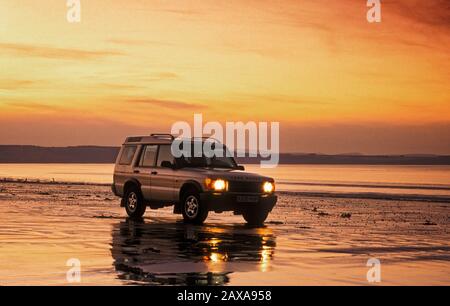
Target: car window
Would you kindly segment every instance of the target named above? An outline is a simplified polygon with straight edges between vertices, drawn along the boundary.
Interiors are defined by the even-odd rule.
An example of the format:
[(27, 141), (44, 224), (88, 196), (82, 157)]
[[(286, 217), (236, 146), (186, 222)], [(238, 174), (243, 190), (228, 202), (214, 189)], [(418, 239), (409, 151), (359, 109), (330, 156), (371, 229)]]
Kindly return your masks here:
[(122, 151), (121, 158), (120, 156), (119, 164), (124, 165), (129, 165), (132, 163), (137, 147), (138, 146), (125, 146)]
[(140, 166), (145, 167), (153, 167), (155, 163), (156, 156), (157, 150), (157, 145), (146, 145), (143, 149), (141, 156)]
[(157, 166), (160, 167), (163, 161), (168, 161), (172, 163), (173, 163), (174, 159), (174, 158), (171, 152), (171, 146), (169, 145), (160, 145), (158, 156)]

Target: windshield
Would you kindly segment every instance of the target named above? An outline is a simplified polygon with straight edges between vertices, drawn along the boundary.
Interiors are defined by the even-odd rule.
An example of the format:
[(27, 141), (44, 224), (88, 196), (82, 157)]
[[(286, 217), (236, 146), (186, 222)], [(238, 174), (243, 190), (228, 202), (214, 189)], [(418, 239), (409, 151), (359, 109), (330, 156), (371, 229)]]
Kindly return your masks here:
[(185, 157), (177, 158), (177, 164), (181, 167), (200, 167), (223, 168), (227, 168), (232, 169), (237, 168), (237, 164), (232, 157), (213, 157), (211, 158), (204, 156), (200, 157)]
[[(215, 155), (211, 157), (206, 156), (202, 151), (201, 157), (189, 157), (183, 156), (176, 159), (177, 165), (180, 167), (189, 167), (193, 168), (198, 167), (223, 168), (230, 169), (234, 169), (238, 167), (238, 166), (234, 159), (227, 148), (223, 145), (223, 152), (222, 156)], [(193, 152), (195, 152), (193, 144), (192, 149), (190, 156), (195, 155)]]

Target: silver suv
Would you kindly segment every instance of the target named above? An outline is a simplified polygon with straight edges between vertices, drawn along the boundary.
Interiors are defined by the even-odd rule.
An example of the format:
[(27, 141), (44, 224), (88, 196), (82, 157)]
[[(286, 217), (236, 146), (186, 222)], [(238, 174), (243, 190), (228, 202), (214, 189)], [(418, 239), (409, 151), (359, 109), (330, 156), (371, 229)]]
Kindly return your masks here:
[[(277, 202), (277, 197), (275, 193), (275, 184), (272, 178), (246, 172), (243, 166), (238, 165), (233, 157), (207, 157), (205, 153), (198, 157), (186, 157), (174, 158), (171, 147), (176, 138), (169, 134), (154, 134), (150, 136), (128, 137), (122, 146), (115, 165), (112, 190), (115, 195), (122, 198), (121, 205), (132, 219), (139, 219), (144, 215), (146, 208), (156, 209), (174, 205), (174, 213), (181, 214), (186, 222), (199, 224), (203, 223), (210, 210), (219, 213), (226, 211), (232, 211), (237, 215), (242, 215), (247, 222), (252, 225), (262, 225)], [(207, 141), (202, 139), (192, 139), (192, 143)], [(226, 150), (226, 146), (219, 144)]]

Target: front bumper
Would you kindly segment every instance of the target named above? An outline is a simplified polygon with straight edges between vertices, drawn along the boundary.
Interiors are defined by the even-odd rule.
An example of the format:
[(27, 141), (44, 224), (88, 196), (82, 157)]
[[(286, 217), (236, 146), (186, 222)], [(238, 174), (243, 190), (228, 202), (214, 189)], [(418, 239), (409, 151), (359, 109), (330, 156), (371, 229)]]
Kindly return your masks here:
[(242, 193), (232, 193), (228, 192), (222, 193), (207, 192), (200, 194), (201, 201), (208, 207), (208, 210), (217, 212), (230, 211), (234, 211), (235, 214), (242, 214), (243, 211), (250, 209), (259, 209), (271, 212), (277, 201), (277, 196), (274, 194), (264, 194)]

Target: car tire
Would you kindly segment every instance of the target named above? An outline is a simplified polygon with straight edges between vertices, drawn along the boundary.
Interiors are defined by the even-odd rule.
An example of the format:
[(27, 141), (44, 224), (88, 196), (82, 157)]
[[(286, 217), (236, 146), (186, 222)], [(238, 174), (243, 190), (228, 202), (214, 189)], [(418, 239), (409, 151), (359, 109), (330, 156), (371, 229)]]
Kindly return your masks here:
[(146, 210), (146, 206), (141, 192), (139, 188), (135, 186), (131, 186), (133, 187), (128, 188), (125, 194), (124, 200), (125, 204), (125, 209), (129, 217), (134, 220), (138, 220), (142, 218)]
[(187, 192), (182, 196), (182, 201), (181, 206), (183, 218), (186, 223), (201, 224), (205, 221), (208, 215), (208, 210), (203, 203), (202, 204), (198, 191), (191, 190)]
[(268, 211), (264, 211), (257, 209), (251, 209), (253, 210), (248, 210), (243, 212), (243, 217), (247, 223), (247, 224), (251, 226), (258, 227), (263, 226), (265, 221), (267, 218), (269, 213)]

